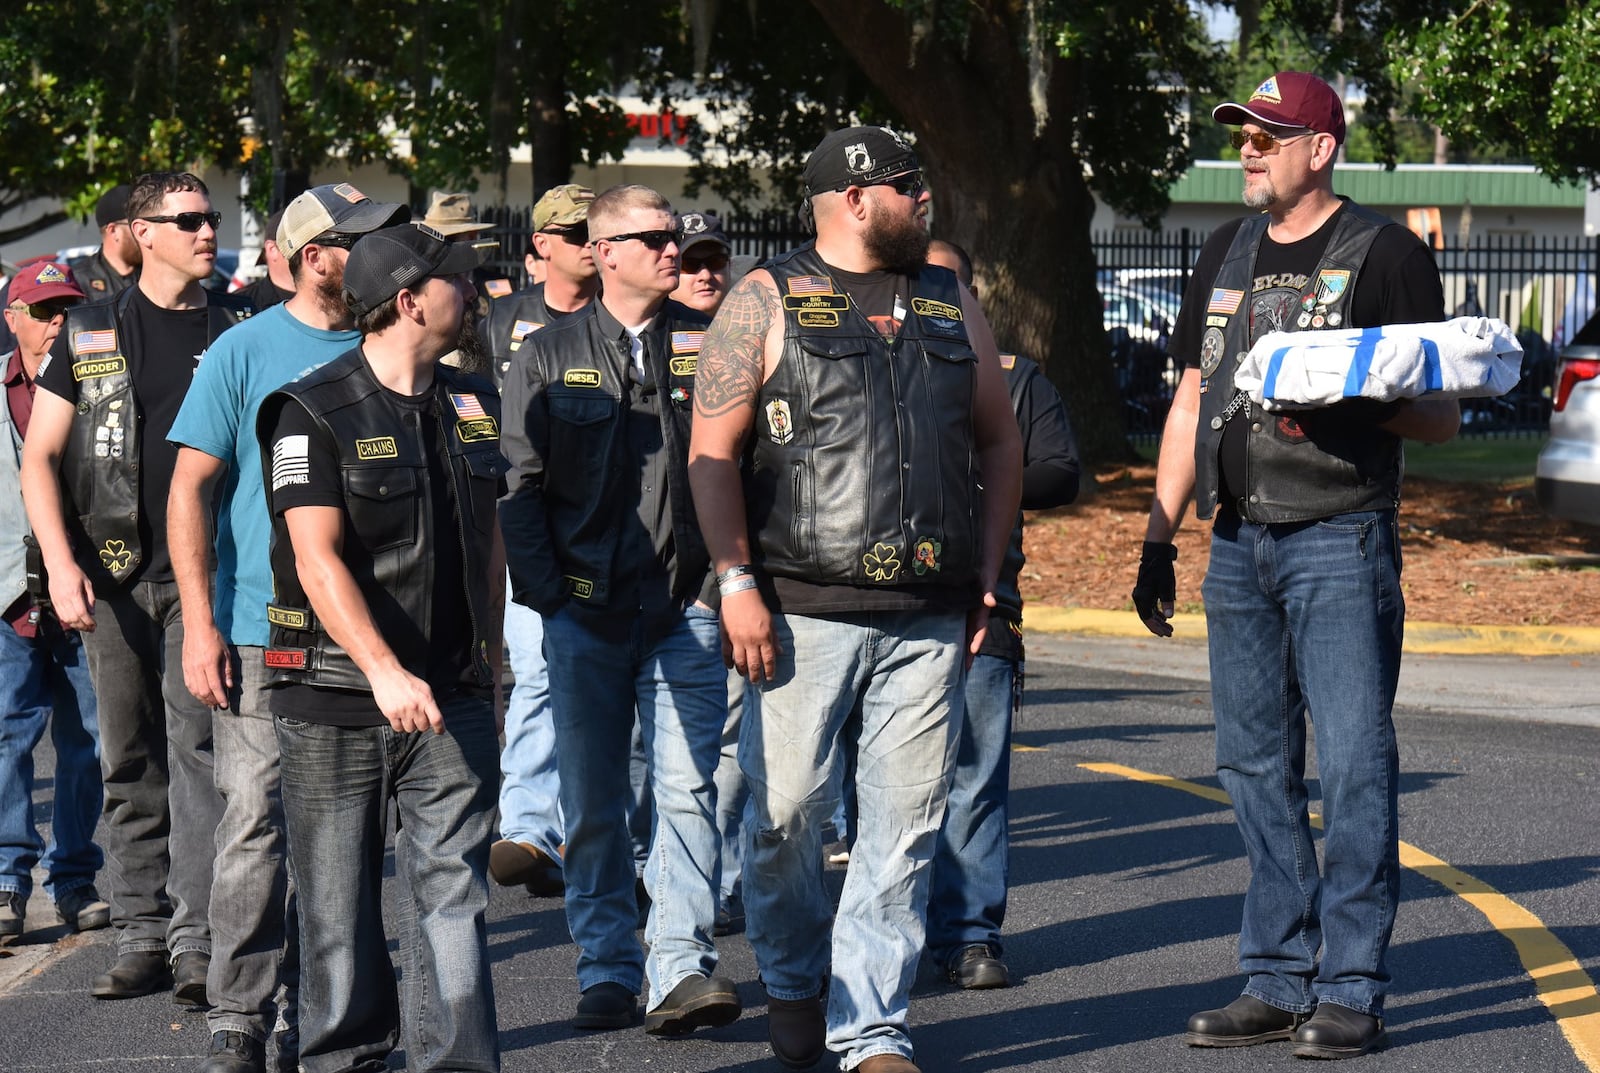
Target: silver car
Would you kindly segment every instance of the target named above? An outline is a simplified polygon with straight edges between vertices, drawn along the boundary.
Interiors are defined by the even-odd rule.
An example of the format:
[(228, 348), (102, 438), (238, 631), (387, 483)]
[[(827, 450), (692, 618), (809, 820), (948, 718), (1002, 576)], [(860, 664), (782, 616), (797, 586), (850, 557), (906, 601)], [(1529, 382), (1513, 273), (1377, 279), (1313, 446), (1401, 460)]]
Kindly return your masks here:
[(1553, 516), (1600, 526), (1600, 315), (1590, 320), (1563, 352), (1555, 372), (1553, 405), (1549, 425), (1549, 440), (1536, 461), (1535, 493), (1542, 510)]

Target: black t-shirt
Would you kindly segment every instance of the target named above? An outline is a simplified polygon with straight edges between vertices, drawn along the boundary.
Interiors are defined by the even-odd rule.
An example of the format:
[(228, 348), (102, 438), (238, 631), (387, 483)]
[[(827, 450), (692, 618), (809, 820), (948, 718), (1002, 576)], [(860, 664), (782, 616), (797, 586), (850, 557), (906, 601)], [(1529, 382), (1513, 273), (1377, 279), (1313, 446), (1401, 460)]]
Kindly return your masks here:
[[(167, 501), (178, 448), (167, 439), (198, 363), (210, 340), (210, 313), (206, 308), (175, 310), (159, 308), (136, 286), (121, 322), (121, 347), (128, 360), (139, 411), (139, 538), (144, 552), (142, 564), (127, 581), (171, 581), (174, 577), (167, 548)], [(69, 321), (53, 344), (49, 361), (38, 377), (38, 386), (76, 404), (79, 384), (73, 379), (69, 340), (74, 329)], [(119, 451), (118, 429), (108, 429), (107, 451)]]
[[(427, 681), (438, 700), (464, 687), (477, 687), (471, 654), (473, 632), (466, 594), (465, 568), (458, 528), (459, 509), (444, 447), (436, 394), (431, 390), (411, 397), (388, 393), (388, 399), (403, 411), (418, 416), (428, 458), (427, 482), (434, 534), (433, 583), (427, 666), (406, 668)], [(272, 507), (278, 513), (300, 506), (345, 506), (344, 485), (334, 438), (300, 405), (284, 405), (273, 436), (273, 444), (289, 436), (307, 437), (305, 479), (274, 487)], [(300, 685), (276, 688), (271, 703), (274, 714), (314, 722), (346, 726), (380, 725), (386, 722), (370, 695)], [(350, 546), (348, 518), (345, 555), (360, 554)], [(385, 622), (377, 622), (380, 632), (385, 632)]]
[[(809, 615), (877, 610), (964, 610), (974, 605), (976, 595), (970, 586), (913, 585), (899, 586), (858, 586), (816, 583), (790, 578), (763, 579), (763, 593), (770, 605), (783, 612)], [(855, 309), (890, 343), (898, 336), (908, 307), (911, 284), (909, 277), (885, 271), (863, 273), (849, 272), (829, 266), (828, 270)]]
[[(1429, 249), (1408, 229), (1393, 223), (1379, 231), (1356, 279), (1348, 307), (1347, 327), (1373, 327), (1391, 324), (1436, 322), (1444, 319), (1442, 281)], [(1248, 304), (1250, 345), (1272, 330), (1293, 330), (1302, 308), (1301, 302), (1341, 215), (1336, 211), (1317, 231), (1294, 243), (1279, 243), (1264, 234), (1257, 252)], [(1242, 217), (1213, 231), (1197, 258), (1192, 279), (1169, 343), (1168, 352), (1189, 366), (1199, 366), (1207, 307), (1214, 281), (1243, 221)], [(1243, 488), (1248, 418), (1243, 408), (1224, 426), (1219, 452), (1219, 501), (1225, 508)], [(1347, 408), (1361, 405), (1360, 401), (1335, 404)]]

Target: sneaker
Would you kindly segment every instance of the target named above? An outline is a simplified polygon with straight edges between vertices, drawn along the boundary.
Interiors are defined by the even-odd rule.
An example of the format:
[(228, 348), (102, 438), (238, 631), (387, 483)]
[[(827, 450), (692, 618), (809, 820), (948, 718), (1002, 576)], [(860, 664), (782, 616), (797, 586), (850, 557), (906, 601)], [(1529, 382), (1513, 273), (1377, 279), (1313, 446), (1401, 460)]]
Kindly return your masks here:
[(954, 983), (965, 989), (971, 990), (1005, 988), (1009, 986), (1009, 975), (1006, 965), (987, 944), (972, 944), (961, 949), (950, 963), (948, 969), (948, 978)]
[(199, 1068), (198, 1073), (266, 1073), (264, 1044), (241, 1032), (223, 1030), (212, 1034), (209, 1055)]
[(19, 936), (23, 933), (26, 913), (26, 898), (19, 892), (0, 892), (0, 938), (10, 938)]
[(107, 927), (111, 918), (109, 904), (101, 898), (93, 885), (85, 885), (65, 892), (56, 902), (56, 910), (62, 922), (75, 932), (95, 930)]

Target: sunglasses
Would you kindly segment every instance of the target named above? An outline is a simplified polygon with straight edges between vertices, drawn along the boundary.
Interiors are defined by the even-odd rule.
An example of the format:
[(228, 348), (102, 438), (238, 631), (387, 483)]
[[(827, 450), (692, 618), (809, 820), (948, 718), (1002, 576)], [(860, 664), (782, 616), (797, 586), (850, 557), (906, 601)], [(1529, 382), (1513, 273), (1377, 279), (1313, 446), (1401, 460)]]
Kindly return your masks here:
[(44, 323), (49, 323), (58, 317), (62, 317), (73, 303), (69, 301), (44, 303), (17, 303), (10, 306), (14, 310), (25, 312), (27, 316), (33, 320)]
[(141, 220), (154, 223), (172, 223), (181, 231), (191, 233), (199, 232), (202, 227), (208, 224), (215, 230), (219, 228), (223, 215), (217, 211), (203, 213), (199, 212), (184, 212), (173, 215), (164, 215), (140, 217)]
[(924, 175), (921, 170), (894, 177), (872, 185), (878, 185), (890, 187), (900, 195), (909, 197), (915, 200), (926, 190)]
[(619, 242), (637, 240), (654, 252), (661, 252), (668, 244), (681, 243), (683, 236), (682, 232), (677, 230), (652, 230), (617, 235), (595, 240), (596, 241)]
[(698, 273), (703, 269), (709, 269), (714, 272), (719, 272), (726, 268), (730, 259), (727, 253), (718, 252), (701, 256), (685, 256), (681, 258), (680, 269), (683, 275), (693, 275)]
[(1308, 130), (1285, 137), (1280, 137), (1264, 131), (1249, 133), (1239, 130), (1230, 133), (1230, 141), (1234, 149), (1242, 149), (1247, 142), (1259, 152), (1264, 154), (1272, 152), (1279, 146), (1304, 137), (1313, 136), (1320, 132)]
[(561, 240), (568, 244), (576, 246), (582, 246), (587, 244), (589, 240), (587, 225), (579, 225), (567, 228), (551, 228), (538, 232)]
[(314, 239), (305, 245), (315, 245), (323, 247), (339, 248), (349, 252), (363, 235), (351, 235), (327, 232)]

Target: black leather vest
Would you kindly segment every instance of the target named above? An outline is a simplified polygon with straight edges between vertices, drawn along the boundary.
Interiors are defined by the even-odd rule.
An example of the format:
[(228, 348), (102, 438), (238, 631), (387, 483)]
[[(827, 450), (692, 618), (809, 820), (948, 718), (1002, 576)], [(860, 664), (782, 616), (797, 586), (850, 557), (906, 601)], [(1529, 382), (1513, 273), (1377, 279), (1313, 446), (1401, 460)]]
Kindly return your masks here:
[[(623, 530), (638, 523), (632, 516), (638, 505), (637, 478), (625, 474), (636, 467), (628, 440), (628, 392), (639, 389), (630, 379), (631, 355), (603, 332), (593, 304), (539, 334), (536, 351), (548, 415), (542, 494), (546, 524), (564, 594), (578, 607), (600, 611), (610, 609), (614, 562)], [(695, 371), (708, 320), (703, 314), (669, 300), (646, 335), (653, 362), (652, 377), (662, 397), (660, 424), (668, 463), (668, 487), (676, 564), (671, 593), (680, 600), (696, 596), (710, 560), (697, 522), (689, 485), (687, 464)], [(544, 603), (551, 594), (540, 593), (534, 599)]]
[[(440, 441), (445, 444), (459, 512), (456, 532), (434, 532), (433, 496), (449, 493), (429, 486), (429, 460), (418, 414), (393, 404), (357, 349), (269, 396), (261, 407), (257, 430), (270, 482), (272, 437), (282, 407), (297, 400), (337, 444), (345, 497), (346, 523), (342, 555), (385, 639), (406, 669), (421, 676), (428, 663), (436, 549), (442, 541), (459, 541), (465, 566), (463, 579), (472, 626), (472, 666), (480, 686), (492, 685), (485, 626), (490, 616), (488, 589), (497, 497), (506, 466), (499, 452), (500, 398), (487, 381), (441, 364), (434, 367)], [(370, 692), (370, 684), (348, 654), (318, 623), (295, 569), (293, 551), (284, 519), (273, 511), (272, 557), (275, 600), (267, 609), (271, 635), (265, 658), (274, 682), (294, 682), (324, 688)]]
[(979, 490), (971, 408), (978, 362), (963, 324), (959, 283), (949, 270), (929, 266), (911, 280), (909, 306), (898, 338), (888, 343), (832, 280), (828, 267), (808, 244), (767, 264), (783, 306), (785, 338), (778, 369), (759, 391), (746, 476), (747, 517), (765, 572), (812, 582), (862, 586), (924, 584), (957, 586), (977, 579), (980, 562)]
[(68, 264), (81, 289), (91, 302), (98, 302), (118, 295), (133, 285), (138, 279), (138, 269), (126, 277), (116, 272), (98, 249), (94, 254), (72, 259)]
[[(1233, 489), (1239, 516), (1258, 524), (1306, 521), (1352, 511), (1393, 508), (1398, 505), (1402, 462), (1400, 438), (1366, 423), (1344, 419), (1336, 408), (1272, 413), (1240, 400), (1248, 415), (1244, 489)], [(1212, 285), (1202, 351), (1202, 394), (1196, 442), (1196, 512), (1201, 519), (1210, 518), (1219, 502), (1219, 455), (1226, 410), (1235, 396), (1234, 371), (1253, 343), (1250, 321), (1255, 258), (1270, 219), (1263, 213), (1244, 220)], [(1347, 201), (1297, 308), (1288, 310), (1280, 331), (1349, 327), (1349, 307), (1366, 257), (1379, 231), (1392, 222), (1382, 215)]]
[[(69, 308), (63, 328), (78, 393), (76, 412), (62, 460), (63, 483), (71, 504), (67, 507), (69, 522), (74, 511), (81, 527), (75, 556), (88, 574), (126, 581), (144, 560), (138, 526), (140, 463), (138, 444), (142, 414), (134, 390), (131, 368), (135, 339), (124, 331), (122, 322), (135, 291), (131, 287), (110, 300)], [(210, 342), (251, 310), (224, 296), (207, 294)]]
[(531, 335), (545, 326), (553, 319), (544, 301), (544, 284), (538, 284), (496, 300), (490, 305), (486, 330), (487, 342), (491, 355), (491, 367), (497, 387), (504, 384), (506, 372), (516, 357), (527, 353), (528, 340)]

